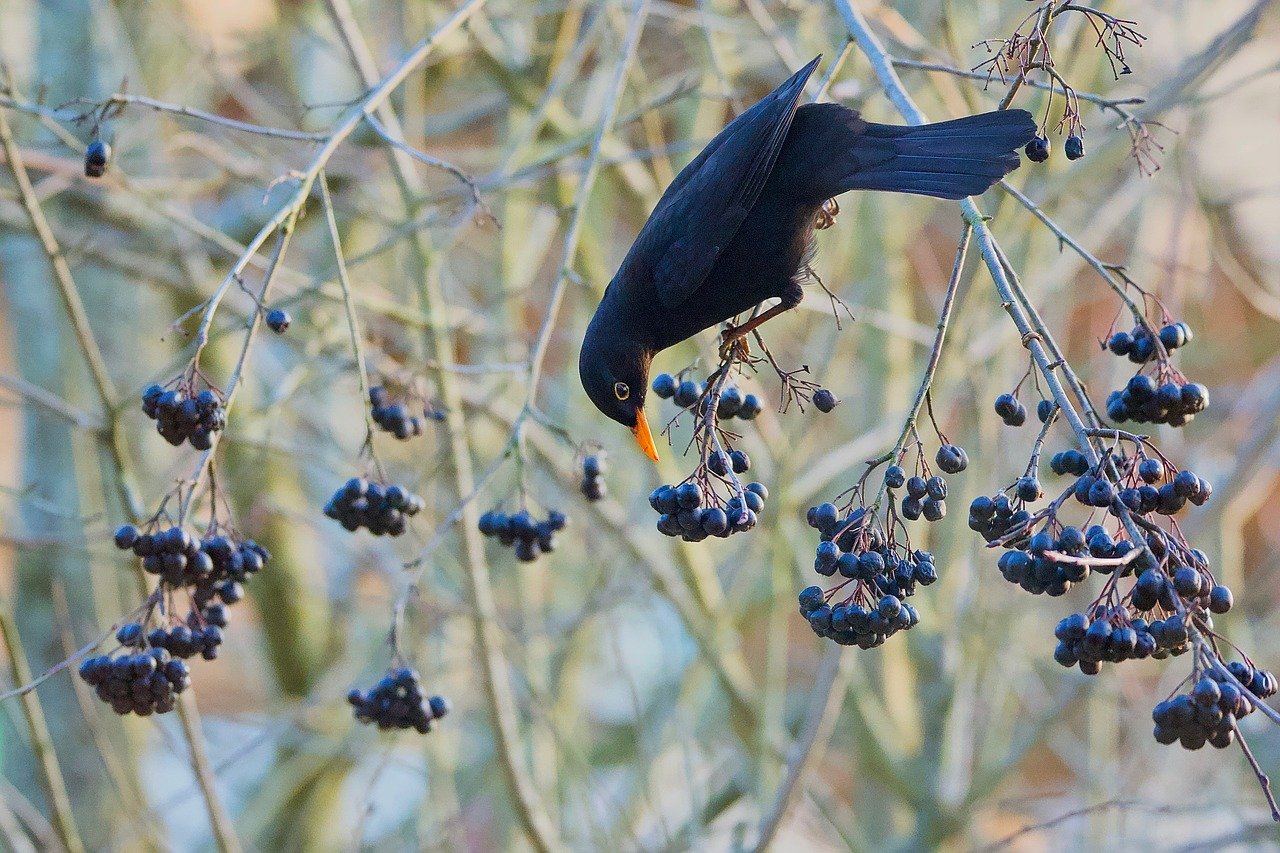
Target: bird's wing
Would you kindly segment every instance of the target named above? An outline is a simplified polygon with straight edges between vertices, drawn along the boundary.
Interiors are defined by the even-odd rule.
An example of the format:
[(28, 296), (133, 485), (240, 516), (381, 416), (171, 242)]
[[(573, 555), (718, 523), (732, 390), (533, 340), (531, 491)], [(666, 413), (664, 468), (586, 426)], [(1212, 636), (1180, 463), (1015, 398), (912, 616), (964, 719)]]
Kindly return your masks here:
[(723, 249), (729, 244), (755, 203), (772, 170), (784, 142), (804, 85), (821, 59), (820, 55), (755, 105), (740, 115), (709, 143), (699, 156), (684, 168), (668, 188), (635, 242), (634, 250), (640, 256), (658, 258), (652, 274), (660, 304), (668, 309), (679, 305), (701, 286)]

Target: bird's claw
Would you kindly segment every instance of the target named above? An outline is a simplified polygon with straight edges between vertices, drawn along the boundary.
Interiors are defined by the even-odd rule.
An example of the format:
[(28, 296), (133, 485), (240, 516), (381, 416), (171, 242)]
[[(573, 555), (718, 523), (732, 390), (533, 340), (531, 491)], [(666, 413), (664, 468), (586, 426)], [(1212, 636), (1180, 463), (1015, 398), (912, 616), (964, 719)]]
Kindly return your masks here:
[(816, 217), (815, 226), (816, 230), (823, 230), (833, 226), (840, 211), (839, 205), (835, 198), (831, 198), (824, 202)]
[(750, 347), (744, 333), (737, 328), (730, 326), (722, 331), (719, 355), (721, 361), (727, 361), (732, 357), (744, 361), (750, 354)]

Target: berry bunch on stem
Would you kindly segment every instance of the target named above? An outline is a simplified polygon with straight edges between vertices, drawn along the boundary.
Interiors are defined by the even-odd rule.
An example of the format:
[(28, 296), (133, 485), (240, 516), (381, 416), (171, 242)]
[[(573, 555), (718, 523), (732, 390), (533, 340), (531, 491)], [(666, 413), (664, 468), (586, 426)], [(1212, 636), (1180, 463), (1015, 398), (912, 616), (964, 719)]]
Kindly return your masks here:
[(222, 394), (206, 380), (198, 370), (193, 368), (165, 385), (155, 384), (147, 386), (142, 393), (142, 410), (146, 416), (156, 422), (157, 431), (170, 445), (179, 446), (187, 441), (196, 450), (207, 451), (211, 449), (214, 435), (226, 426), (226, 415)]
[[(140, 619), (123, 624), (116, 633), (118, 649), (83, 661), (79, 674), (117, 714), (159, 715), (174, 709), (175, 695), (190, 687), (190, 670), (185, 660), (198, 655), (207, 661), (217, 659), (228, 623), (228, 608), (244, 598), (243, 584), (267, 566), (271, 554), (255, 541), (242, 537), (231, 525), (219, 520), (215, 511), (218, 497), (215, 489), (210, 497), (211, 516), (202, 533), (192, 533), (187, 524), (168, 518), (164, 506), (144, 525), (123, 524), (113, 535), (114, 546), (137, 556), (145, 573), (158, 577), (157, 587), (145, 604)], [(180, 604), (187, 608), (182, 616)]]
[(534, 562), (541, 554), (553, 552), (556, 548), (556, 534), (568, 525), (568, 516), (557, 510), (550, 510), (542, 521), (537, 521), (526, 508), (509, 515), (495, 509), (481, 515), (478, 522), (478, 528), (482, 535), (495, 539), (505, 547), (513, 547), (517, 559), (522, 562)]
[(352, 689), (347, 695), (348, 702), (353, 706), (355, 718), (362, 723), (374, 725), (383, 730), (398, 729), (413, 729), (422, 735), (431, 732), (434, 722), (447, 715), (451, 707), (447, 699), (439, 695), (428, 696), (422, 687), (419, 672), (409, 667), (398, 667), (389, 672), (367, 691)]
[(440, 421), (444, 418), (444, 411), (409, 388), (386, 385), (376, 385), (369, 389), (370, 414), (373, 421), (379, 428), (403, 441), (423, 434), (425, 422)]
[(680, 483), (659, 485), (649, 496), (650, 507), (658, 514), (657, 529), (665, 535), (695, 542), (712, 537), (723, 538), (753, 529), (768, 497), (768, 488), (761, 482), (744, 483), (740, 476), (751, 470), (751, 459), (745, 451), (734, 448), (733, 444), (740, 436), (722, 427), (722, 421), (732, 419), (753, 420), (759, 411), (759, 401), (753, 394), (741, 395), (729, 380), (737, 365), (749, 357), (746, 342), (739, 340), (727, 346), (718, 368), (701, 384), (688, 379), (678, 381), (663, 373), (654, 381), (660, 397), (675, 384), (671, 397), (682, 410), (667, 423), (662, 432), (670, 437), (684, 412), (694, 416), (693, 434), (686, 452), (697, 447), (697, 461), (693, 471)]
[(394, 537), (402, 536), (407, 529), (408, 520), (425, 507), (423, 499), (406, 488), (397, 484), (385, 485), (359, 477), (353, 477), (337, 489), (324, 508), (324, 514), (337, 521), (347, 530), (353, 532), (363, 528), (376, 536), (388, 535)]
[(595, 502), (603, 499), (607, 493), (607, 486), (604, 480), (604, 475), (607, 470), (607, 457), (602, 449), (596, 448), (593, 452), (583, 455), (580, 464), (581, 478), (579, 484), (579, 491), (588, 501)]
[(1112, 391), (1106, 399), (1107, 417), (1117, 423), (1132, 422), (1163, 424), (1181, 428), (1209, 406), (1209, 391), (1204, 385), (1189, 381), (1172, 363), (1170, 355), (1193, 339), (1191, 328), (1184, 322), (1167, 322), (1156, 332), (1142, 318), (1131, 331), (1116, 331), (1107, 340), (1106, 349), (1139, 365), (1139, 370), (1126, 384), (1124, 388)]

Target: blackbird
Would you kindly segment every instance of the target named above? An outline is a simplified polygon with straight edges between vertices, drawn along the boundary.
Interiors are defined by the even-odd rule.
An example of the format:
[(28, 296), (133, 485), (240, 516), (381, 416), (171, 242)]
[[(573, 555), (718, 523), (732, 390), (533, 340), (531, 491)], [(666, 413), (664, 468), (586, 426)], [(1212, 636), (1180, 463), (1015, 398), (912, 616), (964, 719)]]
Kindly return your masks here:
[(802, 269), (813, 254), (813, 232), (828, 200), (849, 190), (882, 190), (953, 199), (979, 194), (1020, 164), (1018, 150), (1036, 134), (1036, 123), (1025, 110), (1002, 110), (924, 126), (897, 126), (867, 122), (855, 111), (835, 103), (797, 105), (804, 86), (820, 60), (820, 55), (724, 128), (666, 189), (606, 290), (585, 334), (579, 364), (581, 381), (592, 402), (608, 417), (630, 428), (643, 451), (656, 462), (657, 452), (643, 409), (653, 355), (773, 297), (782, 302), (725, 334), (738, 337), (802, 301)]

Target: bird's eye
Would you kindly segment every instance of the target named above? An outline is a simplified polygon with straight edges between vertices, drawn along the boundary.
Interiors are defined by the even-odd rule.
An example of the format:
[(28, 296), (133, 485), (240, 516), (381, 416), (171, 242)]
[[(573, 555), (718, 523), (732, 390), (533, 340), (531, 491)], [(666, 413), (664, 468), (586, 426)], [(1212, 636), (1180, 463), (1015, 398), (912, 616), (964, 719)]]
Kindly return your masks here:
[(625, 383), (621, 382), (617, 382), (614, 386), (614, 392), (616, 397), (619, 401), (623, 401), (627, 400), (630, 394), (629, 386)]

